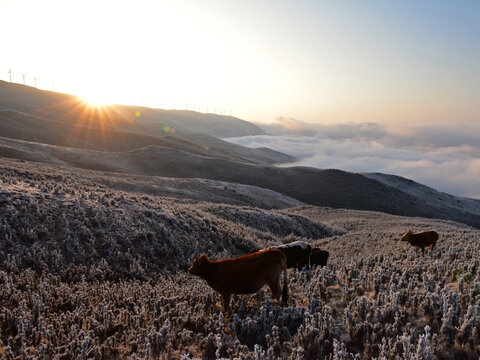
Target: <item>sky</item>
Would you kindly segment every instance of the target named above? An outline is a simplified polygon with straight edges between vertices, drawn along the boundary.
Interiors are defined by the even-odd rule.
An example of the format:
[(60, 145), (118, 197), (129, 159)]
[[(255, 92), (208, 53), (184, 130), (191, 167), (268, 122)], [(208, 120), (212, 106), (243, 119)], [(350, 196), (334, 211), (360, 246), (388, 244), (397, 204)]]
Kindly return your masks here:
[(121, 103), (229, 114), (263, 125), (270, 135), (231, 140), (247, 146), (268, 146), (298, 157), (301, 165), (338, 168), (346, 171), (385, 172), (404, 176), (449, 193), (479, 198), (480, 152), (480, 0), (391, 0), (299, 0), (293, 1), (237, 0), (138, 0), (134, 1), (0, 0), (0, 79), (9, 80), (8, 69), (13, 71), (13, 81), (27, 84), (49, 89), (80, 95), (93, 102)]
[(39, 87), (74, 93), (98, 102), (134, 103), (167, 108), (186, 108), (230, 113), (248, 121), (269, 122), (278, 117), (288, 117), (311, 123), (366, 122), (469, 122), (478, 120), (480, 115), (480, 2), (476, 0), (334, 1), (191, 0), (81, 1), (57, 0), (0, 0), (0, 31), (2, 42), (0, 61), (0, 78), (8, 80), (8, 70), (12, 68), (14, 81), (22, 83), (24, 73), (26, 83), (33, 85), (35, 76)]

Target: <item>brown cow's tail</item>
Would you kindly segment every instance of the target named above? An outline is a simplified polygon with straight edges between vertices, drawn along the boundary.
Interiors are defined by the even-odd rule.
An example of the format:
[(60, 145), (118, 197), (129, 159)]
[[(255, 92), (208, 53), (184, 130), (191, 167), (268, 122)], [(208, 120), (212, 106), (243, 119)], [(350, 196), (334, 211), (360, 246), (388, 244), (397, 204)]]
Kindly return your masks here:
[(287, 264), (286, 260), (285, 260), (283, 268), (283, 280), (282, 299), (283, 304), (285, 307), (288, 303), (288, 297), (289, 297), (288, 293), (287, 276)]

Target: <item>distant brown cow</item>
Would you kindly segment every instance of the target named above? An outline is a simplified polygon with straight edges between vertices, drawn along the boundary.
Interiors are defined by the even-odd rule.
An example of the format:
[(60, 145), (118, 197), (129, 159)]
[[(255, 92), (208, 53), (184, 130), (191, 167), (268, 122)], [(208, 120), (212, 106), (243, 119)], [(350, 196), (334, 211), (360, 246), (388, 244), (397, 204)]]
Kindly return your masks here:
[(405, 233), (401, 239), (401, 241), (406, 241), (410, 243), (410, 245), (418, 247), (422, 250), (422, 255), (424, 255), (424, 247), (430, 246), (431, 251), (436, 244), (439, 237), (438, 233), (436, 231), (432, 230), (414, 234), (411, 229)]
[(317, 265), (322, 267), (327, 265), (328, 258), (329, 256), (329, 252), (318, 248), (312, 248), (311, 254), (310, 257), (310, 265), (313, 266)]
[[(287, 270), (287, 261), (285, 256), (281, 251), (273, 249), (268, 249), (240, 257), (221, 260), (212, 261), (205, 255), (201, 255), (194, 260), (193, 264), (188, 270), (190, 274), (197, 275), (203, 279), (216, 291), (221, 294), (223, 301), (223, 309), (225, 313), (228, 311), (230, 300), (232, 294), (247, 294), (254, 293), (267, 284), (271, 290), (272, 294), (275, 299), (279, 300), (282, 294), (282, 301), (285, 305), (288, 300), (288, 294), (286, 270)], [(281, 287), (281, 274), (283, 270), (284, 275), (283, 291)]]

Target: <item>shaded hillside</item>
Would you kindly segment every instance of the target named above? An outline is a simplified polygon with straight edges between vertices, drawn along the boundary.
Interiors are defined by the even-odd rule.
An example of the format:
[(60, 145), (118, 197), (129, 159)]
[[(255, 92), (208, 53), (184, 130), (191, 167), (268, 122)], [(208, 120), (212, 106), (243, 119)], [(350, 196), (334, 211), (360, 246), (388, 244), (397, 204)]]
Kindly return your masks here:
[[(175, 139), (181, 139), (192, 144), (199, 145), (204, 151), (204, 153), (194, 152), (185, 147), (177, 149), (199, 155), (203, 155), (211, 157), (222, 158), (232, 161), (253, 163), (260, 164), (269, 164), (290, 163), (296, 160), (294, 157), (265, 147), (259, 148), (250, 148), (238, 145), (213, 137), (209, 135), (196, 133), (197, 134), (183, 134), (175, 137)], [(220, 156), (222, 153), (223, 157)]]
[(184, 151), (194, 154), (241, 162), (266, 164), (291, 162), (295, 158), (272, 150), (258, 149), (252, 149), (226, 142), (208, 135), (200, 134), (186, 134), (175, 136), (165, 134), (160, 137), (146, 135), (136, 132), (130, 132), (112, 129), (111, 127), (94, 127), (79, 123), (67, 123), (12, 111), (0, 111), (0, 133), (2, 137), (46, 144), (83, 149), (111, 152), (129, 151), (151, 145), (161, 146)]
[(60, 176), (62, 181), (75, 183), (83, 186), (88, 189), (99, 187), (141, 195), (167, 196), (172, 198), (193, 200), (242, 206), (253, 206), (266, 209), (292, 207), (305, 204), (297, 200), (270, 190), (247, 185), (204, 179), (190, 178), (175, 178), (140, 176), (131, 174), (96, 171), (31, 162), (20, 160), (12, 160), (0, 157), (0, 172), (12, 176), (32, 178), (45, 181), (56, 182)]
[[(279, 168), (275, 167), (243, 164), (204, 156), (199, 156), (169, 148), (151, 146), (129, 152), (115, 153), (93, 152), (4, 139), (0, 139), (0, 156), (53, 163), (97, 170), (114, 171), (137, 174), (181, 178), (203, 178), (255, 186), (272, 190), (311, 205), (327, 206), (339, 208), (380, 211), (393, 214), (455, 220), (480, 228), (480, 206), (468, 199), (457, 198), (454, 204), (449, 199), (431, 201), (431, 197), (440, 194), (432, 189), (430, 197), (419, 196), (399, 188), (362, 175), (336, 170), (325, 170), (303, 167)], [(468, 206), (460, 207), (463, 200)]]
[(361, 173), (363, 175), (376, 180), (390, 186), (395, 187), (404, 192), (419, 198), (423, 198), (425, 202), (439, 207), (448, 202), (451, 206), (460, 210), (464, 210), (468, 211), (471, 210), (475, 211), (479, 209), (480, 205), (480, 200), (460, 197), (437, 191), (434, 189), (406, 178), (400, 176), (378, 173)]

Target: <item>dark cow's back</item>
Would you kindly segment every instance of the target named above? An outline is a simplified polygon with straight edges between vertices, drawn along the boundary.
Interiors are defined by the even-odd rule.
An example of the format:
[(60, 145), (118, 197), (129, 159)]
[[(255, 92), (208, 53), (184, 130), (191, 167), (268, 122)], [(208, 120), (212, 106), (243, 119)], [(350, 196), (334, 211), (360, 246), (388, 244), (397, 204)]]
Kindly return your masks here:
[[(286, 244), (271, 246), (267, 249), (277, 249), (281, 251), (286, 257), (287, 261), (287, 268), (291, 268), (295, 267), (299, 269), (305, 267), (309, 268), (310, 264), (310, 258), (312, 249), (310, 244), (306, 242), (300, 241), (297, 241)], [(261, 250), (257, 248), (253, 248), (250, 251), (250, 255)]]
[(290, 243), (272, 247), (283, 252), (287, 259), (287, 267), (290, 268), (294, 267), (301, 268), (310, 266), (310, 262), (311, 248), (310, 244), (300, 241), (297, 241)]
[(329, 252), (318, 248), (313, 248), (311, 254), (310, 258), (310, 262), (311, 266), (320, 266), (322, 267), (327, 265), (328, 258), (329, 256)]

